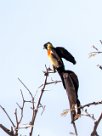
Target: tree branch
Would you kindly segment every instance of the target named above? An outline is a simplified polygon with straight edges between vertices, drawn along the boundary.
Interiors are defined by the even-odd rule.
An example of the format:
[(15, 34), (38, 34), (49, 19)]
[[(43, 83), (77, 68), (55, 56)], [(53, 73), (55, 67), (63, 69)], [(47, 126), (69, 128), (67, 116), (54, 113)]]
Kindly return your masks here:
[(79, 107), (81, 109), (86, 108), (84, 107), (89, 107), (93, 105), (97, 105), (102, 104), (102, 101), (97, 101), (99, 102), (95, 102), (89, 103)]
[(94, 123), (93, 133), (92, 131), (91, 136), (99, 136), (97, 133), (97, 129), (101, 120), (102, 120), (102, 113), (101, 113), (98, 120)]
[(3, 125), (1, 124), (0, 123), (0, 128), (7, 134), (11, 136), (17, 136), (15, 135), (14, 134), (12, 130), (11, 131)]
[(5, 108), (4, 108), (0, 105), (1, 108), (4, 112), (13, 126), (14, 128), (15, 126), (15, 125), (6, 111)]

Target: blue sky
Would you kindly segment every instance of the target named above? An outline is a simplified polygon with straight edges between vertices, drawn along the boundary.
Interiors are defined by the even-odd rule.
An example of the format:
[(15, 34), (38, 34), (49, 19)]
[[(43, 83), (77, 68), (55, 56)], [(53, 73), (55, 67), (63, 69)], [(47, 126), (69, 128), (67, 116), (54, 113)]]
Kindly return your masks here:
[[(101, 100), (102, 96), (102, 87), (101, 83), (102, 79), (102, 71), (95, 66), (102, 61), (100, 55), (94, 58), (88, 58), (88, 54), (92, 49), (93, 44), (97, 46), (102, 48), (99, 41), (102, 37), (102, 33), (101, 29), (102, 25), (102, 21), (101, 17), (102, 11), (102, 0), (76, 0), (49, 0), (51, 1), (45, 0), (41, 1), (37, 0), (8, 0), (0, 1), (0, 64), (0, 77), (1, 85), (0, 104), (6, 108), (9, 113), (13, 116), (14, 109), (17, 101), (20, 101), (20, 91), (19, 91), (22, 87), (17, 78), (21, 78), (34, 95), (39, 85), (40, 86), (43, 83), (44, 79), (42, 71), (44, 70), (44, 65), (50, 66), (50, 64), (46, 54), (46, 52), (43, 48), (43, 44), (49, 41), (53, 43), (54, 46), (62, 46), (72, 53), (76, 59), (77, 63), (76, 66), (74, 66), (68, 62), (64, 61), (67, 69), (75, 71), (79, 78), (80, 85), (79, 92), (79, 97), (82, 105), (90, 102), (97, 101)], [(68, 136), (69, 131), (73, 131), (73, 127), (70, 123), (70, 114), (65, 117), (61, 117), (60, 113), (69, 106), (66, 94), (61, 84), (58, 84), (47, 87), (52, 91), (44, 94), (43, 98), (42, 103), (46, 105), (46, 110), (43, 116), (38, 115), (35, 127), (35, 131), (34, 136), (38, 134), (42, 136), (63, 136), (61, 135)], [(92, 121), (86, 117), (82, 117), (76, 122), (78, 129), (79, 136), (86, 135), (90, 135), (93, 125)], [(95, 114), (97, 119), (101, 111), (101, 106), (89, 108), (90, 112)], [(52, 79), (58, 80), (60, 79), (57, 73), (55, 75), (51, 75)], [(0, 117), (0, 124), (3, 120), (7, 126), (7, 120), (4, 120), (5, 116), (1, 119)], [(100, 125), (99, 128), (100, 135), (102, 135), (102, 125)], [(0, 135), (5, 135), (0, 129)], [(29, 95), (25, 92), (26, 98)], [(27, 118), (30, 117), (28, 113)]]

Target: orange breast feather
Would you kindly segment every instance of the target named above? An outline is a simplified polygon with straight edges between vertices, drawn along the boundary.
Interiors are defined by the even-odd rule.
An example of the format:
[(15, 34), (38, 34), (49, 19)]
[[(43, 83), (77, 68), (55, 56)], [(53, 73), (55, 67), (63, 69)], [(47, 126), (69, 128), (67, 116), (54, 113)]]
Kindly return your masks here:
[(51, 50), (48, 50), (47, 53), (49, 57), (51, 54)]

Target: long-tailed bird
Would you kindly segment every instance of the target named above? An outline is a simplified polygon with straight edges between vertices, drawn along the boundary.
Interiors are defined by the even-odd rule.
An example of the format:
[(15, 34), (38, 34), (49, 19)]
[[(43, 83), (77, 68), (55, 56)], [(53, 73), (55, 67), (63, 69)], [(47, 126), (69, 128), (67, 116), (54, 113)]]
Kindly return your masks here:
[[(61, 47), (55, 47), (51, 44), (53, 43), (48, 42), (44, 44), (44, 48), (47, 50), (47, 54), (50, 61), (53, 67), (54, 72), (55, 71), (57, 70), (61, 78), (63, 85), (66, 90), (69, 100), (70, 104), (70, 107), (73, 109), (72, 112), (73, 110), (72, 115), (73, 113), (72, 117), (72, 121), (73, 121), (78, 118), (77, 115), (80, 115), (81, 112), (79, 107), (80, 107), (80, 102), (78, 98), (78, 92), (79, 82), (77, 77), (75, 73), (71, 71), (67, 70), (65, 70), (65, 68), (62, 58), (63, 58), (68, 61), (74, 64), (76, 64), (76, 60), (75, 59), (70, 52), (68, 52), (65, 48)], [(69, 76), (66, 80), (64, 77), (64, 76), (65, 74)], [(72, 87), (71, 91), (70, 92), (70, 87)], [(77, 105), (77, 108), (74, 107)], [(75, 109), (77, 109), (77, 113), (76, 111)], [(69, 81), (70, 79), (70, 83)]]

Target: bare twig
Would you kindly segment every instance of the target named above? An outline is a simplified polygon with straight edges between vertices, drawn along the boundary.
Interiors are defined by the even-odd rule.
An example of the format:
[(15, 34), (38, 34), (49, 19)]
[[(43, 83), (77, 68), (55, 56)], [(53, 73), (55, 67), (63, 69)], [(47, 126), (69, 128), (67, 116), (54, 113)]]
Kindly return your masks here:
[(96, 49), (96, 46), (93, 45), (92, 47), (97, 51), (99, 51), (97, 47)]
[(100, 64), (96, 65), (102, 70), (102, 65), (98, 65)]
[[(49, 73), (49, 68), (48, 70), (45, 64), (46, 71), (44, 72), (45, 78), (44, 83), (41, 90), (41, 93), (38, 100), (37, 105), (34, 111), (32, 118), (32, 125), (33, 127), (35, 122), (35, 121), (38, 111), (40, 104), (41, 106), (41, 101), (43, 94), (45, 90), (45, 86), (46, 86)], [(32, 128), (30, 134), (30, 136), (32, 136), (33, 128), (32, 126)], [(33, 106), (33, 108), (34, 108), (34, 107)]]
[(33, 96), (31, 92), (28, 88), (22, 81), (19, 77), (18, 79), (21, 83), (26, 89), (27, 91), (28, 89), (28, 91), (32, 98)]
[(102, 46), (102, 40), (99, 40), (101, 44)]
[[(102, 51), (100, 51), (97, 47), (93, 45), (93, 47), (92, 45), (93, 49), (97, 50), (95, 51), (94, 51), (90, 53), (89, 52), (89, 57), (92, 57), (98, 54), (101, 54), (102, 52)], [(102, 41), (100, 40), (101, 45), (102, 43)]]
[(10, 117), (5, 109), (6, 108), (4, 108), (0, 105), (1, 108), (4, 112), (8, 118), (11, 123), (14, 128), (15, 126), (15, 125)]
[(3, 125), (1, 124), (0, 123), (0, 128), (7, 134), (10, 136), (17, 136), (15, 135), (14, 134), (12, 130), (11, 131)]
[(18, 129), (19, 125), (17, 112), (17, 108), (16, 107), (15, 112), (16, 123), (15, 132), (17, 136), (18, 136)]
[(102, 113), (101, 113), (98, 119), (94, 124), (93, 133), (92, 131), (91, 136), (99, 136), (97, 132), (97, 129), (101, 120), (102, 120)]
[(75, 122), (73, 121), (72, 123), (75, 131), (75, 135), (78, 136), (78, 134)]
[(84, 107), (89, 107), (89, 106), (102, 104), (102, 101), (97, 101), (99, 102), (95, 102), (89, 103), (79, 107), (81, 109), (86, 108)]
[[(29, 102), (32, 103), (32, 118), (28, 126), (31, 127), (30, 136), (32, 136), (33, 132), (34, 120), (35, 116), (35, 112), (34, 99), (33, 95), (26, 85), (24, 84), (20, 78), (17, 79), (21, 82), (21, 83), (26, 89), (29, 93), (31, 97), (31, 101), (26, 101), (24, 98), (22, 91), (21, 92), (22, 97), (23, 101), (22, 107), (20, 106), (19, 106), (21, 110), (21, 117), (19, 121), (19, 123), (20, 123), (23, 117), (23, 111), (25, 102)], [(25, 128), (29, 128), (27, 127), (25, 126)]]
[[(55, 80), (57, 81), (47, 82), (46, 85), (55, 84), (62, 82), (63, 81), (59, 81)], [(43, 84), (38, 87), (40, 88), (45, 84)]]
[(18, 120), (17, 109), (15, 111), (16, 124), (16, 128), (15, 129), (16, 133), (19, 133), (17, 132), (20, 127), (19, 125), (20, 125), (23, 118), (24, 106), (26, 101), (25, 101), (22, 90), (19, 91), (21, 91), (22, 101), (23, 99), (22, 106), (20, 106), (17, 102), (17, 104), (20, 109), (20, 118)]
[(90, 114), (87, 110), (86, 108), (85, 110), (82, 110), (86, 113), (85, 114), (81, 114), (81, 116), (86, 116), (93, 120), (93, 121), (97, 121), (96, 120), (94, 116), (94, 114)]
[(41, 101), (44, 91), (46, 85), (49, 72), (48, 71), (46, 67), (46, 71), (44, 83), (42, 88), (41, 91), (40, 97), (39, 97), (37, 105), (35, 110), (36, 112), (35, 111), (35, 116), (34, 121), (35, 119), (37, 114), (38, 108), (39, 110), (39, 106), (41, 102)]

